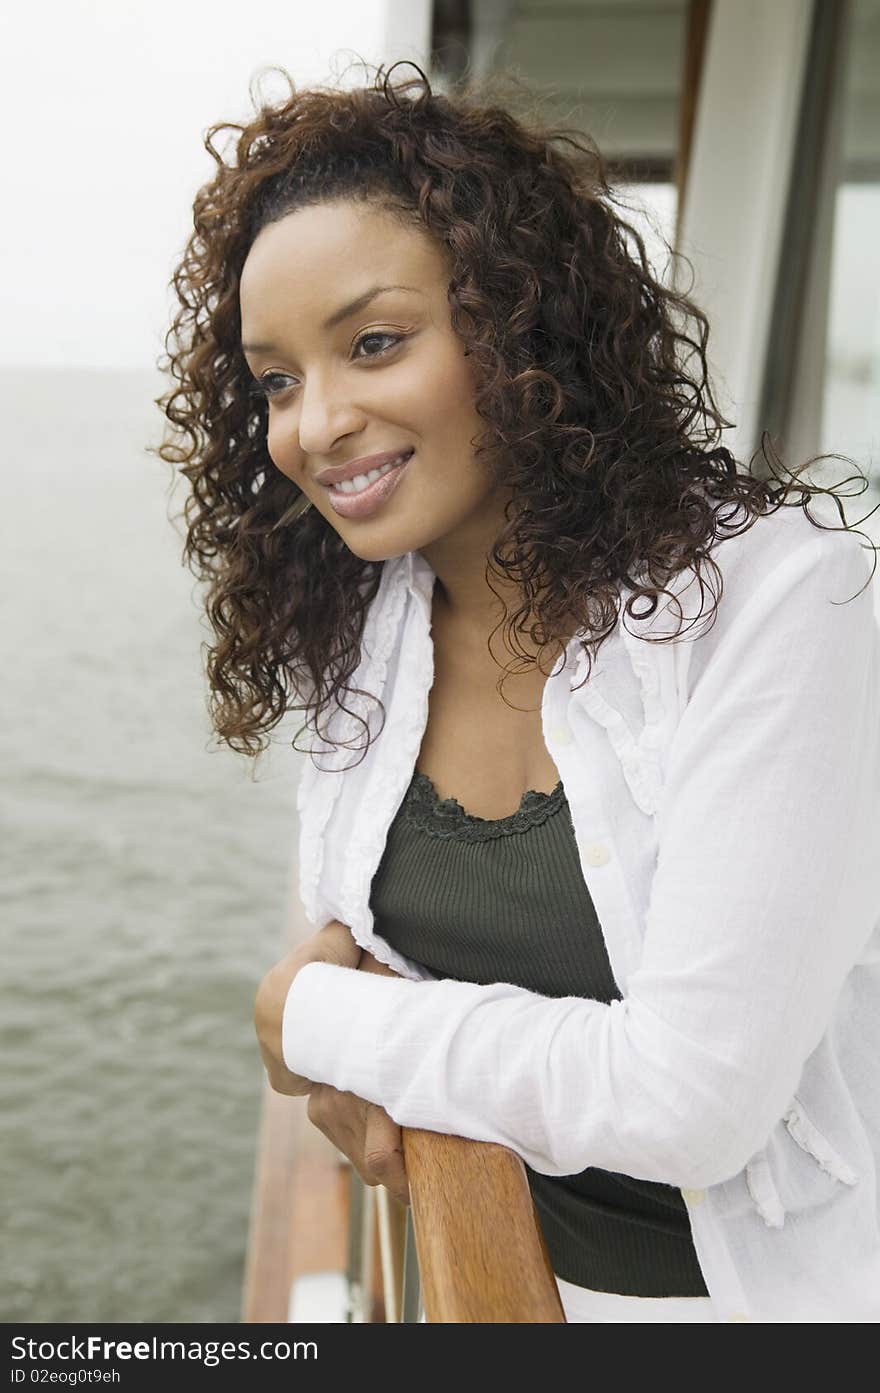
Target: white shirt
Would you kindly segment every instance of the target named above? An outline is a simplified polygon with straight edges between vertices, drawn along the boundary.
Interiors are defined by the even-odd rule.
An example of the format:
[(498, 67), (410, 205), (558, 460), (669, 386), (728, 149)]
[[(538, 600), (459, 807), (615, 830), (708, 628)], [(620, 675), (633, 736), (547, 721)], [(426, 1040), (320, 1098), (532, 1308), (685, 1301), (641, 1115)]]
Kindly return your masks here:
[[(416, 551), (387, 561), (366, 619), (360, 665), (350, 684), (382, 698), (387, 721), (359, 764), (364, 729), (350, 716), (334, 711), (331, 731), (352, 743), (338, 752), (316, 735), (299, 785), (301, 899), (315, 928), (339, 918), (362, 946), (403, 975), (400, 980), (321, 963), (306, 965), (294, 979), (282, 1015), (283, 1055), (290, 1070), (380, 1104), (398, 1124), (508, 1145), (539, 1173), (565, 1176), (592, 1166), (681, 1187), (707, 1289), (722, 1321), (867, 1322), (880, 1319), (880, 640), (868, 581), (871, 554), (858, 535), (817, 528), (798, 507), (784, 507), (712, 549), (724, 581), (714, 625), (706, 617), (712, 597), (688, 570), (674, 580), (653, 617), (619, 620), (580, 690), (585, 661), (575, 636), (544, 685), (543, 736), (566, 790), (584, 878), (596, 909), (621, 1000), (552, 999), (508, 983), (484, 985), (437, 979), (375, 935), (369, 897), (388, 831), (412, 777), (427, 721), (434, 660), (430, 624), (433, 571)], [(369, 698), (345, 699), (378, 730), (381, 714)], [(676, 633), (680, 603), (686, 624), (678, 642), (648, 642), (642, 636)]]

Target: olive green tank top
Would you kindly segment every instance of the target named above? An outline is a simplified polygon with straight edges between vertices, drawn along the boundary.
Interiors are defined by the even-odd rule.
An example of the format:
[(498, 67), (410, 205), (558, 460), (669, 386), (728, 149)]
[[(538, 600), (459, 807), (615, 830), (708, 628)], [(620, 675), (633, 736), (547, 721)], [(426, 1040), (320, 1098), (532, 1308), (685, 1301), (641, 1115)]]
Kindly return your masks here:
[[(468, 814), (454, 798), (440, 800), (430, 778), (416, 771), (388, 832), (385, 849), (371, 887), (370, 904), (377, 932), (395, 949), (440, 977), (479, 983), (508, 982), (550, 997), (579, 995), (605, 1002), (620, 998), (595, 910), (582, 874), (571, 815), (561, 780), (551, 794), (529, 790), (515, 813), (495, 821)], [(555, 1273), (567, 1281), (596, 1290), (647, 1297), (708, 1295), (693, 1243), (686, 1206), (678, 1188), (592, 1167), (566, 1178), (547, 1176), (525, 1168)]]

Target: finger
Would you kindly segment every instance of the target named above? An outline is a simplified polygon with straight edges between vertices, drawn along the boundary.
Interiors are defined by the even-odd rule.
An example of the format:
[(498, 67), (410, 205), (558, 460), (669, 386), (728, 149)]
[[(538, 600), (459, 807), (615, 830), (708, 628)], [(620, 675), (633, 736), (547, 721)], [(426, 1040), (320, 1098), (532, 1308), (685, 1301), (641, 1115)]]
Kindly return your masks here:
[(310, 1092), (307, 1113), (310, 1121), (352, 1164), (366, 1183), (370, 1183), (363, 1172), (363, 1150), (366, 1102), (351, 1093), (343, 1092), (327, 1084), (313, 1084)]
[(333, 1086), (321, 1083), (314, 1083), (310, 1091), (307, 1112), (310, 1122), (334, 1141), (339, 1130), (340, 1118), (344, 1118), (345, 1110), (340, 1108), (340, 1099), (344, 1097), (348, 1098), (354, 1095), (343, 1095)]
[(337, 920), (331, 920), (316, 936), (316, 940), (320, 941), (322, 954), (326, 954), (327, 960), (356, 969), (362, 956), (362, 949), (353, 936), (349, 927)]
[(370, 1103), (351, 1092), (340, 1091), (329, 1085), (312, 1084), (307, 1109), (309, 1119), (350, 1161), (364, 1183), (371, 1186), (383, 1184), (398, 1202), (409, 1205), (409, 1194), (402, 1148), (402, 1130), (381, 1107)]
[(314, 1086), (312, 1082), (283, 1068), (276, 1067), (267, 1071), (269, 1085), (272, 1090), (285, 1096), (300, 1097), (308, 1095)]
[(361, 971), (371, 972), (376, 974), (396, 977), (400, 975), (388, 966), (377, 959), (367, 950), (363, 950), (360, 960), (359, 969)]
[(380, 1106), (368, 1102), (366, 1108), (364, 1150), (364, 1171), (373, 1178), (368, 1183), (384, 1185), (398, 1202), (408, 1206), (410, 1202), (409, 1190), (403, 1153), (401, 1128)]
[(282, 1062), (281, 1065), (264, 1046), (260, 1043), (260, 1051), (270, 1087), (274, 1091), (290, 1096), (302, 1096), (309, 1093), (313, 1085), (311, 1081), (286, 1069)]

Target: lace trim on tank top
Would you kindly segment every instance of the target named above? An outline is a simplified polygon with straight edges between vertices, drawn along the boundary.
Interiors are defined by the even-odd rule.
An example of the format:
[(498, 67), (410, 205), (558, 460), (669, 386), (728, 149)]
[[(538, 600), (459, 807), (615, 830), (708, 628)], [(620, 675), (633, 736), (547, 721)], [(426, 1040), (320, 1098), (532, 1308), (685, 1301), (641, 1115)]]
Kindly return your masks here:
[(529, 828), (544, 822), (565, 804), (565, 793), (561, 779), (549, 794), (536, 790), (526, 790), (519, 808), (511, 814), (499, 819), (485, 819), (467, 812), (455, 797), (440, 799), (432, 779), (416, 770), (403, 801), (402, 812), (408, 822), (434, 837), (471, 841), (481, 841), (524, 832)]

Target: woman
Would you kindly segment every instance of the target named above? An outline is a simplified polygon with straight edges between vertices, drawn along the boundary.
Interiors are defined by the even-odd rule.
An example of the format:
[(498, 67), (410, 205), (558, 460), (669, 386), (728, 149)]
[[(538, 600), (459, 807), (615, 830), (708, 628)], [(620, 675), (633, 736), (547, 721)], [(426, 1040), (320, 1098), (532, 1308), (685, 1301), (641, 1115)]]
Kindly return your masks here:
[(499, 107), (433, 95), (424, 76), (394, 86), (380, 71), (372, 89), (295, 92), (241, 128), (229, 164), (207, 139), (219, 168), (195, 199), (194, 230), (174, 280), (180, 302), (169, 363), (179, 385), (161, 402), (176, 434), (162, 449), (190, 481), (186, 558), (210, 584), (207, 607), (217, 638), (207, 661), (216, 731), (231, 747), (254, 756), (289, 710), (305, 711), (312, 751), (299, 787), (301, 894), (317, 934), (267, 973), (255, 1003), (259, 1046), (274, 1089), (309, 1094), (309, 1115), (371, 1182), (407, 1200), (400, 1126), (417, 1126), (505, 1144), (522, 1155), (569, 1321), (870, 1320), (880, 1316), (880, 1249), (874, 1192), (880, 1109), (873, 1081), (880, 1044), (878, 785), (879, 650), (864, 550), (852, 534), (820, 524), (806, 510), (814, 485), (762, 481), (731, 458), (706, 375), (707, 321), (690, 301), (657, 282), (586, 138), (528, 128)]

